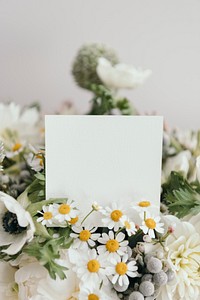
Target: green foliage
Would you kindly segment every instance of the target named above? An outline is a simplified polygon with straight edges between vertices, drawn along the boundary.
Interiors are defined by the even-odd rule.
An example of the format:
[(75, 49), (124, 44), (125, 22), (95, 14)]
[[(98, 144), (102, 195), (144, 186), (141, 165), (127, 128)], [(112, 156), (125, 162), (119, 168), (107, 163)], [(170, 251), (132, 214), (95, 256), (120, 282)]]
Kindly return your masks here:
[(92, 107), (90, 112), (88, 113), (91, 115), (107, 115), (112, 114), (112, 110), (117, 109), (121, 112), (122, 115), (131, 115), (136, 113), (131, 106), (129, 100), (125, 98), (115, 98), (113, 94), (109, 89), (102, 85), (91, 84), (91, 90), (93, 91), (95, 95), (93, 99), (92, 100)]
[(189, 214), (193, 214), (194, 215), (200, 212), (200, 186), (198, 182), (194, 182), (190, 184), (186, 179), (184, 179), (182, 175), (176, 172), (172, 172), (168, 180), (168, 182), (163, 185), (162, 199), (167, 205), (170, 212), (180, 218), (182, 218), (187, 215)]
[(32, 182), (28, 188), (28, 197), (31, 202), (34, 203), (45, 199), (45, 175), (41, 173), (37, 173), (35, 176), (35, 180)]
[(69, 235), (70, 233), (70, 229), (69, 227), (67, 228), (62, 228), (60, 234), (61, 232), (60, 237), (56, 238), (53, 238), (45, 240), (46, 241), (41, 240), (41, 237), (37, 237), (31, 242), (28, 245), (24, 247), (23, 251), (29, 255), (34, 257), (38, 259), (38, 260), (49, 272), (50, 276), (54, 279), (56, 279), (56, 275), (57, 275), (62, 279), (66, 278), (64, 271), (68, 269), (67, 268), (61, 265), (56, 262), (57, 259), (60, 259), (60, 251), (63, 249), (67, 249), (70, 247), (73, 240)]

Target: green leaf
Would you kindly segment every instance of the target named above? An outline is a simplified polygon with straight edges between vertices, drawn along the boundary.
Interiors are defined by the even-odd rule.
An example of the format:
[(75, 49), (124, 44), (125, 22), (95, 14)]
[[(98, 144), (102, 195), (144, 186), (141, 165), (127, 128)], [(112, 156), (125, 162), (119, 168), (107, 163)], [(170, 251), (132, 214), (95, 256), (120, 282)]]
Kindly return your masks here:
[(163, 190), (162, 195), (161, 197), (162, 201), (166, 203), (170, 212), (180, 218), (182, 218), (187, 215), (192, 213), (193, 215), (198, 213), (199, 211), (200, 213), (200, 189), (199, 182), (196, 182), (190, 183), (185, 179), (183, 177), (180, 173), (174, 172), (172, 172), (169, 178), (168, 182), (163, 185)]

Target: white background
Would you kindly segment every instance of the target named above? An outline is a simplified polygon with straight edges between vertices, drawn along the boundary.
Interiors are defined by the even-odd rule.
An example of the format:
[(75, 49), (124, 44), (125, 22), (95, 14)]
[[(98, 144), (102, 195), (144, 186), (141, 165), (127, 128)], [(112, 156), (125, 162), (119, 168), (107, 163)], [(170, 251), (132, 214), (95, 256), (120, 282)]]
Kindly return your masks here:
[(150, 113), (155, 111), (159, 114), (163, 114), (170, 125), (185, 128), (200, 128), (199, 114), (200, 110), (200, 0), (153, 0), (149, 1), (141, 0), (74, 0), (0, 0), (0, 101), (12, 100), (23, 104), (27, 104), (37, 100), (41, 101), (45, 113), (52, 113), (58, 108), (60, 103), (65, 100), (73, 100), (81, 113), (86, 111), (90, 97), (89, 93), (76, 87), (70, 73), (72, 61), (79, 47), (86, 42), (103, 42), (113, 47), (118, 51), (121, 61), (153, 70), (153, 75), (144, 86), (134, 91), (124, 92), (135, 104), (142, 113)]

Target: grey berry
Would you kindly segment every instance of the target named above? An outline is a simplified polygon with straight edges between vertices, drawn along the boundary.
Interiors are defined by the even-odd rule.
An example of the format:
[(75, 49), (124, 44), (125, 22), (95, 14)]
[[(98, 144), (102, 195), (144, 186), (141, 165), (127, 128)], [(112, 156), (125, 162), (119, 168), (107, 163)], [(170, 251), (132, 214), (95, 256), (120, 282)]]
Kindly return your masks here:
[(168, 280), (168, 278), (167, 274), (163, 271), (162, 270), (158, 273), (154, 274), (153, 278), (153, 282), (158, 286), (162, 286), (166, 284)]
[(153, 275), (151, 274), (145, 274), (141, 279), (142, 283), (144, 281), (152, 281)]
[(145, 255), (144, 260), (147, 265), (148, 260), (153, 257), (155, 256), (151, 253), (149, 253)]
[(166, 274), (168, 278), (168, 282), (169, 282), (173, 281), (175, 277), (175, 273), (171, 270), (168, 270), (166, 273)]
[(154, 257), (150, 258), (147, 262), (147, 268), (149, 272), (153, 273), (157, 273), (161, 271), (162, 269), (162, 262), (157, 258)]
[(129, 300), (144, 300), (144, 296), (139, 292), (137, 291), (135, 291), (131, 293), (128, 299)]
[(145, 296), (149, 296), (153, 295), (155, 289), (154, 288), (153, 282), (152, 284), (150, 281), (144, 281), (140, 284), (139, 289), (139, 291)]

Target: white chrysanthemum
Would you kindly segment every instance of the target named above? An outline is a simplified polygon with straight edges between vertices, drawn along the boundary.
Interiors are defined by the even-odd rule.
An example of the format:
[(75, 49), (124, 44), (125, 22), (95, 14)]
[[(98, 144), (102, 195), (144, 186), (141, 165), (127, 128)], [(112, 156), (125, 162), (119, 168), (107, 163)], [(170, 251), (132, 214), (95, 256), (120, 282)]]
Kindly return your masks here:
[(105, 285), (107, 281), (107, 279), (104, 266), (105, 266), (105, 258), (102, 256), (98, 255), (95, 249), (89, 250), (91, 249), (88, 250), (80, 253), (79, 255), (79, 259), (75, 259), (71, 262), (75, 263), (75, 267), (74, 270), (81, 281), (82, 283), (87, 282), (88, 286), (93, 286), (93, 284), (97, 286), (103, 281)]
[(166, 247), (169, 249), (168, 254), (168, 261), (171, 267), (176, 273), (176, 282), (171, 286), (169, 285), (161, 290), (161, 294), (159, 299), (188, 300), (199, 300), (200, 290), (200, 271), (199, 273), (200, 264), (200, 214), (191, 219), (191, 223), (179, 220), (179, 219), (173, 216), (168, 216), (164, 217), (164, 219), (168, 225), (176, 222), (176, 228), (173, 234), (169, 235), (166, 241)]
[(86, 249), (89, 247), (87, 246), (93, 247), (95, 246), (95, 242), (100, 236), (100, 234), (96, 233), (97, 228), (92, 226), (82, 227), (74, 226), (72, 227), (73, 233), (70, 234), (71, 237), (75, 239), (73, 243), (73, 247), (76, 248), (82, 249)]
[(107, 227), (110, 229), (114, 229), (116, 232), (121, 226), (121, 218), (124, 214), (124, 213), (121, 207), (116, 204), (117, 203), (112, 203), (111, 207), (106, 207), (100, 210), (101, 213), (106, 216), (106, 217), (102, 219), (102, 221), (105, 227)]
[(100, 244), (104, 244), (97, 247), (97, 250), (100, 255), (104, 254), (106, 258), (110, 260), (110, 259), (114, 258), (115, 260), (118, 256), (122, 256), (126, 254), (127, 252), (128, 241), (123, 239), (125, 239), (125, 234), (124, 234), (121, 232), (120, 232), (115, 236), (113, 232), (114, 231), (109, 231), (109, 233), (108, 234), (104, 233), (102, 233), (102, 237), (99, 238), (98, 241)]
[(130, 221), (128, 217), (124, 215), (120, 220), (121, 220), (122, 225), (125, 229), (129, 237), (130, 236), (132, 235), (135, 234), (136, 230), (135, 223), (131, 221)]
[(41, 211), (37, 212), (43, 215), (37, 219), (37, 222), (41, 222), (43, 226), (44, 225), (47, 225), (45, 226), (52, 225), (53, 223), (53, 221), (55, 213), (55, 209), (53, 205), (48, 205), (50, 206), (44, 206), (42, 207), (43, 211), (44, 212), (39, 212)]
[(0, 299), (5, 300), (18, 300), (17, 284), (15, 282), (15, 273), (17, 269), (11, 266), (10, 265), (8, 262), (1, 261), (0, 264)]
[(129, 277), (133, 278), (138, 276), (137, 270), (138, 268), (136, 265), (136, 261), (132, 260), (133, 261), (128, 262), (128, 256), (127, 254), (122, 257), (116, 257), (116, 259), (112, 259), (111, 262), (112, 266), (106, 268), (106, 273), (109, 277), (111, 281), (114, 285), (117, 284), (122, 287), (124, 286), (128, 286), (129, 284)]
[(62, 223), (66, 221), (70, 221), (72, 218), (76, 218), (77, 214), (76, 206), (74, 202), (72, 201), (70, 201), (65, 203), (58, 205), (60, 204), (54, 204), (54, 207), (56, 211), (55, 219), (59, 222)]
[(99, 57), (98, 62), (97, 68), (96, 70), (99, 77), (104, 84), (108, 87), (112, 89), (121, 89), (125, 88), (129, 89), (133, 89), (143, 84), (147, 78), (151, 75), (152, 71), (150, 70), (143, 70), (140, 68), (136, 68), (132, 66), (124, 64), (117, 64), (113, 66), (110, 61), (103, 57)]
[(144, 234), (148, 234), (151, 238), (155, 238), (155, 231), (159, 233), (164, 233), (164, 229), (163, 227), (164, 223), (160, 223), (161, 218), (159, 217), (161, 216), (154, 217), (149, 214), (151, 213), (146, 212), (145, 220), (144, 218), (144, 214), (142, 214), (140, 215), (143, 220), (142, 225), (140, 227), (144, 233)]
[(34, 236), (35, 228), (33, 221), (28, 211), (25, 210), (15, 199), (8, 195), (0, 191), (0, 246), (8, 246), (8, 248), (1, 251), (11, 255), (13, 255), (17, 253), (21, 250), (25, 243), (32, 240)]

